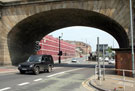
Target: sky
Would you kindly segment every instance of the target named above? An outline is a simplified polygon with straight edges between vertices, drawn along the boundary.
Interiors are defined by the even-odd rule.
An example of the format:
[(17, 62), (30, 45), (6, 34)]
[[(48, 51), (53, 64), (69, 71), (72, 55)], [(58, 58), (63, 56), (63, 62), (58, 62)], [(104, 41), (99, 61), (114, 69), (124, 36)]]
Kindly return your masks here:
[(49, 35), (53, 35), (52, 36), (57, 38), (62, 35), (62, 39), (65, 40), (80, 41), (81, 41), (90, 45), (91, 45), (92, 49), (92, 51), (95, 51), (96, 50), (97, 38), (98, 36), (99, 38), (99, 44), (107, 44), (111, 47), (115, 48), (119, 48), (118, 42), (117, 42), (115, 38), (106, 32), (105, 32), (102, 30), (101, 30), (94, 28), (90, 27), (74, 26), (75, 27), (70, 27), (59, 29), (49, 34)]

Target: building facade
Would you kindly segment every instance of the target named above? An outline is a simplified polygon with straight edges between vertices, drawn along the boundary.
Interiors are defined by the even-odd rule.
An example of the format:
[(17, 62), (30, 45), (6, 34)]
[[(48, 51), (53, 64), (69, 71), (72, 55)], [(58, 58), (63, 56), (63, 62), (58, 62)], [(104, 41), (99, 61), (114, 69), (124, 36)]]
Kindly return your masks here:
[(73, 44), (77, 45), (76, 46), (76, 56), (80, 56), (85, 55), (91, 53), (92, 50), (90, 45), (80, 41), (72, 41), (66, 40), (66, 42)]
[[(41, 48), (37, 53), (37, 54), (41, 54), (52, 55), (52, 56), (55, 62), (56, 60), (57, 62), (59, 55), (58, 57), (59, 49), (59, 39), (57, 38), (52, 37), (54, 36), (48, 35), (46, 36), (41, 40), (39, 44), (41, 47)], [(74, 44), (70, 44), (70, 43), (63, 41), (65, 40), (60, 40), (60, 48), (63, 54), (62, 53), (61, 59), (66, 59), (70, 58), (75, 57), (75, 50), (76, 46)]]

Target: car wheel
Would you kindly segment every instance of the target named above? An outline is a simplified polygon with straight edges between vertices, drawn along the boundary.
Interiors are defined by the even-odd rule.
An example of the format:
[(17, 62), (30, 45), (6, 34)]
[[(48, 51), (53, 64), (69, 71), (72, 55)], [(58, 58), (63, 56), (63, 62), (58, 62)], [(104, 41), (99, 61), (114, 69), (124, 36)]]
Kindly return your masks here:
[(35, 67), (34, 70), (34, 74), (37, 75), (39, 74), (39, 67)]
[(20, 74), (25, 74), (25, 71), (20, 70)]
[(50, 73), (52, 70), (52, 66), (48, 66), (47, 72)]

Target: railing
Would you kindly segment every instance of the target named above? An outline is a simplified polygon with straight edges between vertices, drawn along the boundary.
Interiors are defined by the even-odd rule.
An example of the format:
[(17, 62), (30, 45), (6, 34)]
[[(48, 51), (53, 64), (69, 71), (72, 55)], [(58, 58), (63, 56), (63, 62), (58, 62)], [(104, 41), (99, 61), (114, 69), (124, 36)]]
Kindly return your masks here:
[[(117, 69), (110, 69), (100, 68), (99, 70), (98, 65), (96, 65), (95, 68), (95, 77), (94, 75), (95, 80), (98, 79), (99, 81), (100, 86), (102, 84), (102, 80), (103, 81), (106, 79), (111, 79), (121, 81), (123, 82), (123, 90), (125, 91), (125, 82), (131, 83), (135, 83), (135, 81), (129, 80), (124, 79), (126, 78), (125, 72), (126, 73), (127, 72), (131, 72), (132, 74), (133, 70)], [(106, 73), (106, 71), (117, 71), (122, 72), (122, 79), (116, 78), (114, 78), (106, 77), (104, 73), (104, 75), (102, 75), (102, 71), (104, 71)], [(98, 74), (98, 78), (96, 78), (97, 76)], [(135, 73), (135, 70), (134, 71)]]

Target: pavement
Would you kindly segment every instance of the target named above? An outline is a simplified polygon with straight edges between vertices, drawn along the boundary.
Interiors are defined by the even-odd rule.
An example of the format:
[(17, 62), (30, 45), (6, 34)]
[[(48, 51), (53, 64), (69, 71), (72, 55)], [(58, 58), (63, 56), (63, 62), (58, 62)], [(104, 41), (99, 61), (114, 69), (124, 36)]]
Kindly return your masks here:
[(16, 66), (0, 66), (0, 73), (6, 73), (17, 72), (18, 70)]
[[(105, 78), (103, 81), (103, 75), (101, 76), (101, 80), (98, 80), (98, 76), (96, 74), (96, 76), (94, 75), (90, 77), (90, 78), (86, 80), (82, 83), (83, 87), (84, 87), (90, 91), (135, 91), (135, 78), (131, 77), (127, 77), (127, 76), (124, 78), (123, 76), (114, 74), (115, 73), (108, 74), (110, 73), (106, 74), (108, 73), (105, 74)], [(95, 65), (98, 63), (93, 61), (89, 64), (93, 64)], [(109, 63), (105, 63), (107, 67), (108, 64)], [(125, 81), (123, 80), (125, 79)]]
[(87, 80), (85, 85), (87, 85), (86, 88), (90, 90), (88, 91), (135, 91), (135, 78), (130, 77), (126, 77), (124, 78), (126, 79), (124, 83), (123, 78), (123, 77), (119, 75), (107, 75), (105, 76), (105, 80), (102, 79), (100, 80), (97, 79), (97, 76), (93, 76), (95, 75), (92, 76), (88, 79)]

